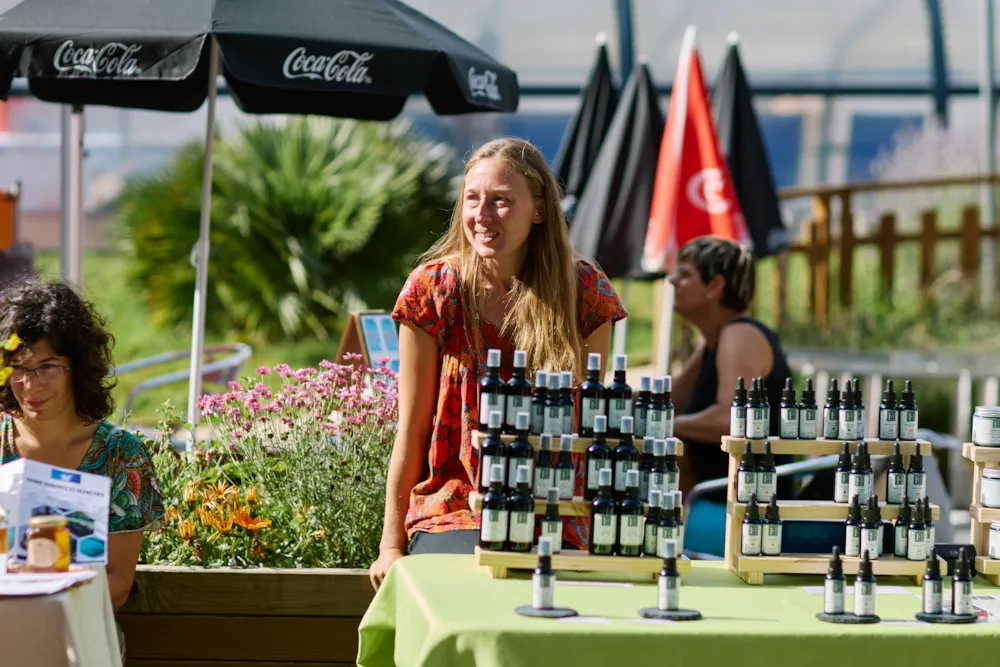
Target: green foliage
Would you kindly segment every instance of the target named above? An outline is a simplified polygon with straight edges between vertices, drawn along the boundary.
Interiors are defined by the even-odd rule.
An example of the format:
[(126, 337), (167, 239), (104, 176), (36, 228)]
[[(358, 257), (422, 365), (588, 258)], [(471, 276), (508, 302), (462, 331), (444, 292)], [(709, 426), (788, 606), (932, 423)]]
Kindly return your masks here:
[[(458, 171), (454, 156), (441, 144), (435, 144), (411, 134), (406, 123), (376, 124), (340, 119), (301, 117), (282, 123), (261, 122), (244, 127), (232, 137), (218, 137), (215, 142), (207, 323), (210, 333), (232, 332), (257, 343), (330, 337), (341, 325), (346, 305), (390, 308), (415, 258), (446, 229)], [(154, 320), (158, 325), (177, 326), (190, 322), (195, 273), (189, 259), (198, 234), (204, 148), (199, 142), (186, 145), (160, 174), (136, 179), (128, 185), (119, 203), (120, 231), (131, 252), (130, 278), (140, 284)]]

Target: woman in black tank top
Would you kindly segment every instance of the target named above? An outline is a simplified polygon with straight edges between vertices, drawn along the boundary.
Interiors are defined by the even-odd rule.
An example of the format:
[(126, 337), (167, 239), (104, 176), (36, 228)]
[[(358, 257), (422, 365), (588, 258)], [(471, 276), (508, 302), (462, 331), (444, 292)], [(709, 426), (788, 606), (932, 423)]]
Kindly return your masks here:
[(720, 448), (721, 438), (729, 434), (731, 401), (738, 377), (743, 377), (747, 387), (753, 377), (764, 377), (771, 406), (771, 433), (778, 431), (780, 393), (791, 372), (777, 335), (762, 323), (745, 315), (754, 295), (754, 261), (750, 251), (733, 242), (715, 237), (703, 237), (690, 242), (679, 252), (677, 269), (671, 280), (675, 288), (675, 311), (700, 331), (702, 340), (680, 374), (673, 380), (673, 398), (679, 412), (675, 420), (675, 436), (685, 443), (686, 475), (682, 475), (682, 488), (686, 490), (698, 482), (728, 476), (728, 457)]

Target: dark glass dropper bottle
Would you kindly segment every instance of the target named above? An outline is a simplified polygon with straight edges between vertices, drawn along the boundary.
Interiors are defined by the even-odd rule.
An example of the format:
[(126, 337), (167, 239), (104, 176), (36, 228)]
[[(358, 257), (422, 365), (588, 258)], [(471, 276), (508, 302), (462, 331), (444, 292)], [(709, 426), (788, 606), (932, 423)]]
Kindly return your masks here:
[(619, 504), (617, 509), (619, 517), (619, 555), (629, 557), (637, 557), (641, 555), (644, 538), (643, 521), (643, 505), (638, 496), (638, 470), (629, 470), (626, 476), (626, 489), (624, 497)]
[(516, 419), (518, 414), (522, 412), (528, 413), (530, 429), (530, 406), (532, 391), (532, 385), (527, 379), (526, 369), (527, 361), (527, 351), (517, 349), (514, 354), (512, 378), (506, 383), (505, 390), (506, 402), (504, 432), (511, 435), (517, 430)]
[(504, 416), (505, 406), (504, 402), (505, 384), (500, 378), (501, 351), (497, 349), (489, 349), (487, 355), (487, 363), (486, 374), (479, 382), (479, 418), (478, 429), (484, 433), (489, 427), (489, 417), (491, 412), (500, 411), (502, 425)]
[(606, 402), (604, 385), (600, 382), (600, 370), (601, 354), (591, 352), (588, 356), (588, 366), (586, 380), (581, 384), (579, 389), (581, 409), (579, 435), (586, 438), (594, 436), (594, 421), (597, 416), (607, 416), (605, 406)]
[(615, 503), (611, 495), (612, 485), (612, 470), (606, 466), (599, 471), (599, 491), (591, 503), (589, 541), (589, 552), (593, 555), (614, 555), (617, 539), (617, 516)]
[(611, 470), (613, 466), (612, 450), (606, 443), (606, 430), (607, 416), (598, 414), (594, 419), (593, 426), (593, 439), (586, 452), (586, 463), (584, 496), (586, 500), (593, 500), (597, 496), (600, 485), (600, 471), (605, 468)]
[(614, 369), (613, 382), (607, 387), (605, 392), (607, 399), (609, 424), (608, 431), (608, 437), (617, 438), (621, 432), (621, 419), (626, 416), (633, 419), (632, 402), (632, 389), (626, 382), (626, 375), (627, 359), (626, 355), (615, 355), (614, 360)]

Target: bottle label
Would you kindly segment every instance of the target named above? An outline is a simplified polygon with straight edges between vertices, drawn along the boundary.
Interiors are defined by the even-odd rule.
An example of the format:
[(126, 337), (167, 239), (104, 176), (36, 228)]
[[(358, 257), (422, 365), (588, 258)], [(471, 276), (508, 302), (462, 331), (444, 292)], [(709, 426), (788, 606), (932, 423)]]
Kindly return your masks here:
[(922, 500), (926, 495), (926, 477), (924, 472), (909, 472), (907, 475), (907, 489), (906, 493), (908, 501), (914, 503), (918, 500)]
[(684, 549), (684, 537), (685, 535), (684, 526), (682, 523), (677, 526), (675, 533), (675, 538), (677, 541), (677, 553), (683, 553)]
[(528, 480), (533, 479), (533, 471), (534, 463), (533, 459), (509, 457), (508, 460), (508, 469), (507, 478), (508, 484), (511, 488), (515, 488), (517, 479), (516, 475), (518, 467), (527, 466), (529, 470)]
[(776, 490), (776, 474), (772, 472), (757, 472), (757, 500), (761, 503), (768, 503), (775, 496)]
[(780, 555), (782, 539), (782, 526), (779, 524), (768, 524), (764, 526), (764, 533), (762, 541), (762, 554), (774, 556)]
[(643, 438), (647, 436), (648, 408), (642, 407), (635, 410), (633, 428), (635, 437), (639, 438)]
[(658, 582), (658, 608), (662, 611), (676, 611), (679, 607), (679, 588), (680, 586), (679, 577), (673, 576), (660, 576)]
[(643, 549), (645, 554), (648, 555), (653, 556), (657, 554), (657, 543), (659, 540), (659, 527), (657, 523), (647, 522), (645, 526), (645, 537)]
[(872, 528), (866, 528), (862, 530), (861, 537), (860, 552), (862, 556), (866, 550), (871, 560), (877, 559), (880, 552), (879, 539), (879, 531), (877, 527)]
[(517, 544), (532, 543), (534, 536), (534, 512), (523, 511), (511, 512), (509, 534), (509, 541), (513, 544)]
[(865, 412), (864, 408), (857, 408), (855, 416), (855, 437), (859, 439), (864, 438), (866, 425)]
[(942, 611), (942, 581), (938, 580), (925, 580), (923, 583), (923, 612), (927, 614), (940, 614)]
[(741, 550), (743, 555), (752, 556), (756, 556), (761, 554), (761, 533), (759, 524), (743, 524), (742, 529), (742, 541)]
[(575, 410), (573, 405), (562, 405), (562, 431), (566, 434), (572, 434), (576, 432), (575, 417)]
[(677, 491), (679, 488), (679, 471), (672, 470), (666, 473), (666, 479), (665, 483), (666, 491), (669, 492)]
[(615, 491), (622, 492), (626, 491), (626, 477), (628, 471), (638, 469), (638, 463), (633, 461), (617, 461), (614, 465), (614, 487)]
[(656, 549), (656, 555), (661, 558), (665, 557), (663, 545), (665, 540), (676, 540), (678, 544), (677, 554), (682, 552), (680, 538), (676, 526), (660, 526), (658, 531)]
[(545, 408), (544, 432), (549, 434), (555, 437), (563, 434), (563, 423), (561, 406), (550, 406)]
[(745, 406), (732, 406), (730, 413), (730, 436), (742, 438), (746, 436), (746, 410)]
[(629, 515), (621, 517), (619, 540), (620, 545), (639, 547), (643, 545), (644, 537), (644, 518), (640, 515)]
[(666, 474), (661, 472), (654, 472), (650, 474), (650, 491), (655, 490), (661, 491), (661, 494), (669, 491), (666, 485)]
[(844, 613), (844, 580), (840, 579), (826, 579), (824, 589), (824, 613), (829, 614), (840, 614)]
[(799, 422), (798, 426), (799, 434), (799, 438), (804, 439), (814, 439), (818, 438), (818, 409), (799, 409)]
[(533, 585), (532, 606), (536, 609), (551, 609), (554, 605), (554, 575), (550, 574), (533, 574)]
[(905, 558), (908, 552), (907, 545), (908, 529), (906, 525), (900, 524), (895, 527), (895, 534), (894, 555)]
[(647, 503), (649, 497), (650, 479), (650, 474), (648, 470), (640, 470), (639, 477), (639, 499)]
[(756, 472), (752, 471), (740, 471), (738, 474), (737, 498), (738, 502), (749, 502), (750, 496), (757, 492)]
[(839, 439), (844, 440), (856, 439), (855, 422), (855, 410), (839, 410)]
[(674, 411), (673, 407), (668, 407), (663, 412), (663, 425), (662, 429), (664, 434), (662, 438), (672, 438), (674, 435)]
[(508, 511), (504, 510), (488, 509), (483, 512), (481, 530), (481, 540), (485, 542), (502, 542), (507, 539), (508, 531)]
[(780, 437), (784, 439), (798, 439), (798, 409), (789, 407), (780, 409)]
[(761, 439), (767, 437), (769, 428), (769, 420), (767, 416), (767, 411), (762, 408), (747, 409), (747, 414), (746, 437), (752, 439)]
[(880, 410), (879, 415), (879, 438), (882, 440), (894, 440), (898, 438), (898, 430), (899, 423), (897, 419), (897, 412), (894, 408), (890, 410)]
[[(632, 398), (613, 398), (608, 400), (608, 425), (609, 429), (620, 430), (621, 424), (621, 418), (625, 416), (633, 416), (632, 407)], [(634, 420), (633, 422), (633, 435), (634, 433)]]
[(531, 406), (530, 434), (538, 435), (544, 432), (545, 414), (545, 409), (544, 404), (538, 403)]
[(543, 521), (541, 527), (541, 536), (552, 538), (552, 547), (553, 553), (559, 553), (561, 549), (562, 537), (562, 519), (558, 521)]
[(497, 393), (481, 393), (480, 397), (479, 414), (479, 419), (480, 425), (488, 424), (489, 414), (494, 411), (499, 411), (501, 414), (501, 423), (504, 423), (504, 405), (502, 401), (502, 395)]
[(598, 460), (589, 460), (587, 463), (588, 467), (587, 484), (587, 488), (594, 491), (599, 490), (599, 473), (602, 468), (611, 467), (611, 462), (606, 460), (596, 459)]
[(553, 485), (553, 473), (554, 469), (550, 467), (540, 467), (535, 469), (533, 495), (537, 498), (547, 498), (547, 492)]
[(907, 548), (907, 560), (926, 560), (925, 545), (925, 532), (922, 527), (919, 529), (911, 529), (908, 531)]
[(850, 473), (846, 471), (836, 472), (835, 478), (834, 497), (834, 501), (838, 503), (850, 503), (849, 488), (850, 490), (849, 481)]
[(54, 568), (59, 560), (60, 550), (58, 544), (54, 540), (40, 537), (36, 537), (28, 541), (27, 548), (27, 563), (29, 567), (45, 570)]
[(862, 505), (868, 500), (869, 494), (869, 490), (867, 486), (868, 479), (866, 473), (861, 473), (857, 474), (852, 472), (849, 476), (848, 502), (852, 499), (854, 495), (858, 495), (858, 500)]
[(592, 540), (595, 545), (608, 546), (614, 546), (617, 535), (617, 516), (610, 514), (594, 514), (593, 519), (594, 526), (592, 526), (593, 534)]
[(925, 524), (925, 551), (929, 553), (931, 549), (935, 546), (935, 526), (928, 519), (928, 523)]
[(516, 418), (518, 413), (523, 412), (530, 412), (530, 407), (529, 403), (530, 397), (521, 395), (519, 396), (507, 396), (506, 400), (505, 419), (506, 424), (512, 428), (516, 427)]
[(665, 410), (655, 409), (649, 410), (646, 437), (650, 437), (658, 439), (663, 439), (667, 437), (667, 432)]
[(559, 498), (562, 500), (568, 500), (572, 499), (575, 488), (575, 478), (574, 469), (570, 468), (558, 468), (557, 471), (558, 478), (557, 483), (559, 491)]
[(605, 400), (600, 398), (586, 398), (581, 401), (581, 430), (586, 429), (593, 429), (594, 422), (594, 418), (599, 415), (605, 415)]
[(824, 412), (824, 423), (823, 438), (836, 439), (839, 437), (839, 419), (838, 408), (834, 407), (826, 408)]
[(848, 525), (846, 528), (845, 555), (850, 556), (860, 556), (860, 547), (861, 531), (860, 526), (854, 525)]
[(871, 616), (875, 614), (875, 594), (876, 584), (873, 582), (858, 582), (855, 584), (854, 607), (854, 614), (857, 616)]
[[(500, 465), (503, 470), (503, 475), (506, 476), (507, 471), (507, 462), (506, 457), (500, 457), (489, 455), (482, 456), (480, 465), (482, 486), (488, 488), (489, 486), (490, 472), (493, 465)], [(506, 478), (505, 476), (504, 483), (506, 486)]]
[(887, 488), (886, 501), (891, 504), (901, 504), (905, 501), (906, 489), (906, 474), (902, 472), (894, 472), (887, 475)]
[(973, 613), (972, 604), (972, 581), (960, 581), (958, 582), (953, 582), (953, 614), (958, 615), (970, 615)]
[(899, 435), (900, 439), (907, 440), (915, 440), (917, 436), (918, 424), (918, 412), (915, 410), (902, 410), (900, 413)]

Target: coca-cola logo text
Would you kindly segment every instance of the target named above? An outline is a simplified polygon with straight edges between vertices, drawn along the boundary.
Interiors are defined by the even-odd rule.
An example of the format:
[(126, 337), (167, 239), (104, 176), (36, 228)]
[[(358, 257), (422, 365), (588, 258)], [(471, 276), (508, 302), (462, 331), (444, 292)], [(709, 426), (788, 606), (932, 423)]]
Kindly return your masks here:
[(63, 74), (68, 72), (113, 77), (134, 77), (142, 74), (137, 55), (141, 49), (139, 45), (114, 42), (108, 43), (99, 48), (87, 47), (76, 48), (73, 40), (66, 40), (56, 49), (53, 62), (55, 69)]
[(307, 78), (313, 80), (324, 80), (328, 82), (339, 82), (366, 85), (373, 83), (366, 64), (373, 59), (374, 54), (370, 52), (361, 53), (349, 50), (343, 50), (332, 56), (310, 55), (304, 47), (299, 47), (290, 52), (284, 62), (282, 72), (286, 79)]
[(468, 80), (471, 94), (473, 98), (480, 97), (484, 97), (494, 102), (501, 102), (501, 97), (497, 81), (498, 77), (496, 73), (490, 70), (484, 70), (481, 74), (476, 72), (475, 67), (470, 67), (468, 75)]

